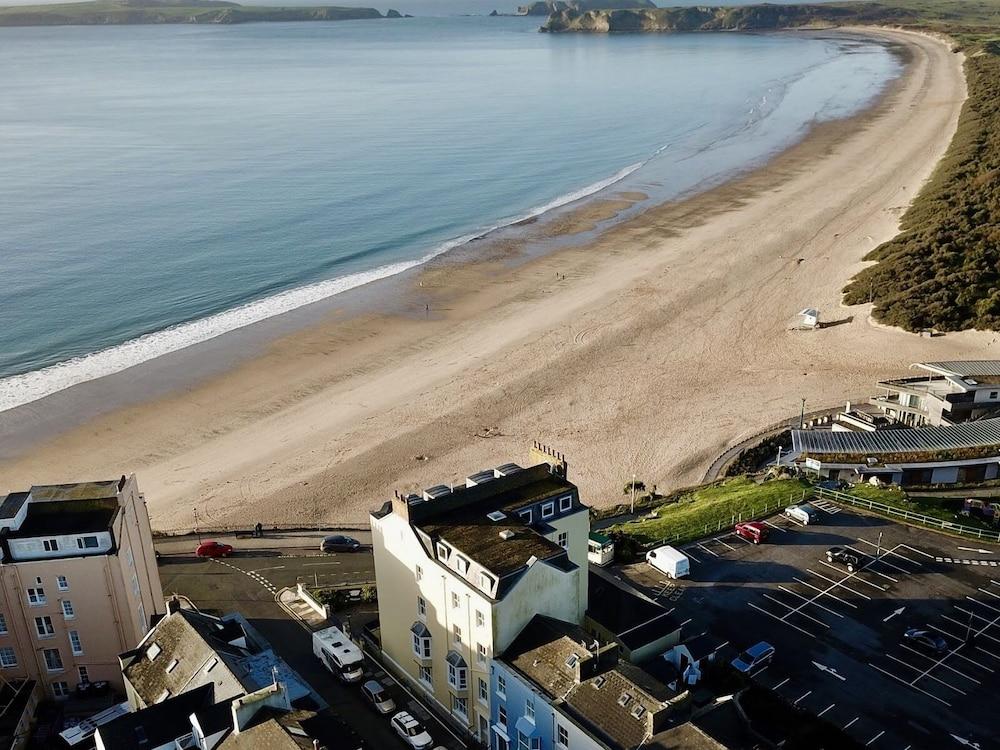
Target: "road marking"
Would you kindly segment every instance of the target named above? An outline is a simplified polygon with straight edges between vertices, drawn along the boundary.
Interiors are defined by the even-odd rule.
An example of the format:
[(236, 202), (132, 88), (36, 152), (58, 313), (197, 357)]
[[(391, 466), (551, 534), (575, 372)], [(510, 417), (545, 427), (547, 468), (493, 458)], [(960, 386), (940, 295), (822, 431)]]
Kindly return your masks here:
[(883, 623), (887, 622), (897, 616), (901, 615), (905, 611), (906, 607), (905, 606), (899, 608), (895, 610), (889, 615), (883, 619)]
[(777, 690), (788, 682), (789, 682), (790, 678), (787, 678), (787, 677), (771, 689), (774, 691), (778, 691)]
[(885, 730), (881, 731), (866, 743), (866, 747), (869, 746), (877, 740), (883, 735), (885, 734)]
[[(808, 604), (812, 604), (840, 618), (844, 618), (844, 615), (826, 607), (813, 599), (812, 600), (798, 593), (786, 588), (782, 584), (777, 587), (783, 591), (799, 598), (806, 602)], [(826, 592), (819, 592), (822, 594)]]
[[(871, 600), (871, 597), (845, 585), (844, 581), (851, 579), (864, 583), (884, 593), (888, 589), (861, 578), (856, 578), (856, 573), (850, 574), (836, 581), (811, 569), (807, 569), (807, 571), (853, 593), (867, 600)], [(830, 568), (838, 573), (843, 573), (839, 569), (821, 560), (820, 563)]]
[[(968, 623), (961, 622), (947, 615), (942, 615), (942, 618), (964, 629), (968, 630)], [(981, 632), (976, 635), (981, 636), (993, 641), (1000, 643), (1000, 639), (985, 632)], [(966, 611), (956, 607), (956, 610), (968, 614)], [(964, 638), (959, 638), (960, 641), (964, 642)]]
[(816, 634), (810, 632), (773, 614), (766, 610), (748, 601), (747, 605), (767, 615), (772, 618), (789, 626), (797, 630), (810, 638), (816, 638)]
[(979, 743), (971, 741), (957, 735), (951, 734), (950, 736), (959, 743), (969, 747), (974, 749), (972, 750), (981, 750)]
[(753, 543), (734, 532), (729, 535), (740, 541), (746, 543), (744, 544), (748, 544), (752, 545)]
[(833, 708), (834, 708), (836, 704), (832, 703), (826, 708), (817, 714), (817, 717), (822, 717), (822, 716)]
[(991, 605), (988, 605), (984, 603), (979, 601), (968, 595), (966, 595), (966, 599), (996, 613), (1000, 613), (1000, 609)]
[(924, 556), (933, 560), (935, 556), (924, 551), (910, 546), (905, 544), (900, 544), (899, 547), (905, 548), (911, 551)]
[(786, 529), (771, 522), (766, 520), (761, 521), (770, 527), (779, 531), (783, 533), (787, 533), (787, 529)]
[[(847, 601), (829, 592), (825, 592), (827, 596), (832, 598), (841, 603), (856, 609), (858, 608), (856, 604)], [(793, 580), (810, 588), (821, 593), (823, 590), (797, 577), (793, 577)]]
[(731, 546), (720, 538), (715, 538), (708, 541), (714, 541), (719, 543), (726, 547), (731, 551), (735, 551), (735, 548)]
[(282, 565), (281, 566), (277, 566), (264, 568), (255, 569), (255, 572), (284, 569), (286, 566)]
[(958, 546), (957, 549), (965, 551), (975, 552), (979, 554), (993, 554), (993, 551), (991, 550), (979, 548), (973, 548)]
[(815, 667), (821, 671), (825, 672), (838, 679), (842, 681), (846, 681), (846, 677), (842, 676), (835, 668), (831, 668), (819, 663), (813, 660), (812, 663)]
[(860, 716), (852, 720), (842, 728), (846, 730), (860, 719)]
[[(963, 677), (981, 685), (980, 681), (966, 675), (957, 669), (947, 664), (943, 663), (939, 665), (950, 670)], [(901, 647), (921, 657), (929, 659), (933, 659), (934, 658), (905, 644), (900, 644)], [(961, 655), (956, 652), (956, 656)]]
[(896, 681), (930, 697), (947, 706), (951, 707), (951, 704), (947, 701), (931, 693), (911, 684), (882, 668), (870, 662), (868, 664), (873, 668)]
[(795, 701), (794, 701), (793, 705), (797, 705), (803, 700), (811, 694), (812, 692), (813, 691), (809, 690)]
[(302, 567), (309, 567), (326, 566), (339, 565), (342, 563), (338, 561), (329, 561), (331, 562), (311, 563), (304, 563)]
[(711, 550), (706, 547), (701, 543), (696, 543), (696, 547), (697, 546), (704, 551), (718, 558), (719, 554)]
[[(804, 605), (794, 608), (787, 604), (767, 594), (763, 594), (764, 597), (784, 607), (789, 610), (786, 614), (782, 616), (782, 619), (786, 618), (794, 614), (798, 614), (827, 628), (831, 627), (826, 623), (800, 610), (806, 605)], [(808, 605), (808, 600), (805, 601)]]
[(983, 593), (998, 599), (1000, 599), (1000, 595), (986, 589), (980, 587), (980, 588), (977, 590)]
[(691, 547), (686, 547), (681, 550), (685, 555), (695, 562), (700, 564), (702, 561), (690, 552)]

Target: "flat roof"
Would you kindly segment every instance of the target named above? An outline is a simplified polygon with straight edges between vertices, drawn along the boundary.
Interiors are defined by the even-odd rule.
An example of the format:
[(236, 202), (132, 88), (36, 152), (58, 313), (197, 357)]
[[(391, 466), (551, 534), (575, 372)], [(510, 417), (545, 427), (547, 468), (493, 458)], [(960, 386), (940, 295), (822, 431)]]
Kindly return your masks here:
[(931, 453), (951, 450), (1000, 446), (1000, 418), (995, 418), (961, 423), (953, 426), (939, 426), (869, 432), (856, 432), (809, 430), (792, 430), (793, 452), (809, 454), (874, 455), (888, 453), (900, 454), (909, 453)]
[(938, 373), (945, 376), (968, 377), (1000, 377), (1000, 360), (970, 360), (968, 361), (947, 361), (916, 363), (912, 366)]
[(588, 603), (587, 616), (599, 625), (614, 634), (625, 647), (631, 650), (656, 641), (665, 636), (680, 630), (681, 624), (662, 606), (626, 589), (598, 573), (590, 571), (588, 579)]
[(7, 537), (12, 539), (53, 535), (102, 532), (110, 530), (113, 521), (119, 510), (117, 497), (92, 500), (65, 500), (58, 502), (29, 503), (27, 513), (24, 521), (17, 530), (12, 530)]
[(16, 492), (8, 494), (0, 505), (0, 519), (11, 519), (15, 517), (29, 496), (29, 492)]
[(117, 486), (120, 480), (103, 480), (96, 481), (51, 485), (40, 485), (31, 487), (30, 492), (33, 500), (45, 501), (54, 500), (90, 500), (117, 497)]

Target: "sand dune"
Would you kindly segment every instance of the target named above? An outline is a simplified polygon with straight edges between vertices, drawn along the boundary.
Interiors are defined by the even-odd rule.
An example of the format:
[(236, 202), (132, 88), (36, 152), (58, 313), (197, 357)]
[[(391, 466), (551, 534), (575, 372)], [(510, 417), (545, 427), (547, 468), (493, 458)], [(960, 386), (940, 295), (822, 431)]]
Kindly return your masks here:
[[(852, 120), (819, 126), (804, 142), (748, 176), (689, 200), (652, 209), (585, 244), (536, 258), (526, 257), (524, 243), (510, 242), (436, 262), (414, 277), (381, 288), (393, 296), (392, 309), (359, 316), (343, 312), (273, 343), (263, 355), (179, 393), (113, 412), (25, 449), (0, 465), (0, 488), (137, 471), (158, 528), (189, 525), (195, 507), (208, 523), (364, 520), (393, 491), (462, 479), (465, 474), (523, 456), (530, 441), (537, 438), (565, 452), (587, 502), (598, 505), (620, 502), (622, 484), (633, 475), (662, 487), (693, 484), (725, 446), (798, 411), (800, 397), (815, 409), (867, 393), (876, 378), (902, 371), (914, 360), (994, 356), (993, 334), (970, 333), (927, 339), (869, 324), (867, 308), (840, 308), (840, 290), (868, 250), (896, 233), (898, 218), (948, 146), (965, 93), (960, 56), (930, 37), (886, 31), (913, 52), (908, 72), (875, 110)], [(796, 312), (806, 306), (820, 307), (826, 319), (854, 319), (813, 333), (789, 330)], [(583, 229), (638, 197), (591, 205), (573, 219)]]

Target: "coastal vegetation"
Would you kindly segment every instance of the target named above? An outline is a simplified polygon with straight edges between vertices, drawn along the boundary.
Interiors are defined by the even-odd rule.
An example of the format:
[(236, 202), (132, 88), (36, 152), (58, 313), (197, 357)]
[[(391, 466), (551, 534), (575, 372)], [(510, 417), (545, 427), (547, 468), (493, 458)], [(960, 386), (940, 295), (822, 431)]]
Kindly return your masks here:
[(878, 3), (834, 3), (818, 5), (776, 5), (588, 11), (564, 9), (551, 15), (541, 31), (633, 32), (759, 30), (865, 24), (886, 25), (945, 34), (956, 42), (956, 51), (965, 51), (968, 93), (955, 136), (944, 159), (902, 217), (900, 235), (871, 251), (864, 259), (876, 262), (859, 273), (844, 290), (846, 304), (873, 303), (875, 319), (913, 331), (927, 330), (1000, 329), (1000, 1), (902, 0), (890, 5)]
[(271, 21), (328, 21), (374, 19), (401, 16), (396, 11), (389, 11), (385, 17), (375, 8), (327, 6), (297, 7), (246, 6), (222, 0), (93, 0), (88, 2), (0, 7), (0, 26), (167, 24), (230, 24)]

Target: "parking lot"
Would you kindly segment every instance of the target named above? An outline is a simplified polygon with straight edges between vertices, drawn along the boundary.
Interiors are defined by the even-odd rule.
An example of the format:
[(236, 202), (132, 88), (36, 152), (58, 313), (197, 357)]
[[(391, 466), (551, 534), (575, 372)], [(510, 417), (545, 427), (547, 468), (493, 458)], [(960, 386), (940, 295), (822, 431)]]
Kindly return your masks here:
[[(1000, 693), (1000, 546), (958, 539), (874, 517), (819, 500), (817, 522), (806, 526), (780, 515), (766, 520), (770, 534), (766, 544), (755, 545), (729, 532), (683, 546), (691, 567), (689, 577), (671, 582), (643, 561), (612, 571), (673, 608), (680, 620), (690, 619), (741, 648), (766, 640), (777, 649), (773, 663), (753, 678), (788, 701), (840, 727), (867, 748), (886, 749), (969, 747), (980, 750), (995, 747), (1000, 724), (995, 705)], [(943, 638), (947, 648), (934, 655), (902, 640), (904, 631), (917, 626)], [(836, 545), (852, 551), (862, 559), (853, 571), (826, 556), (827, 550)]]

